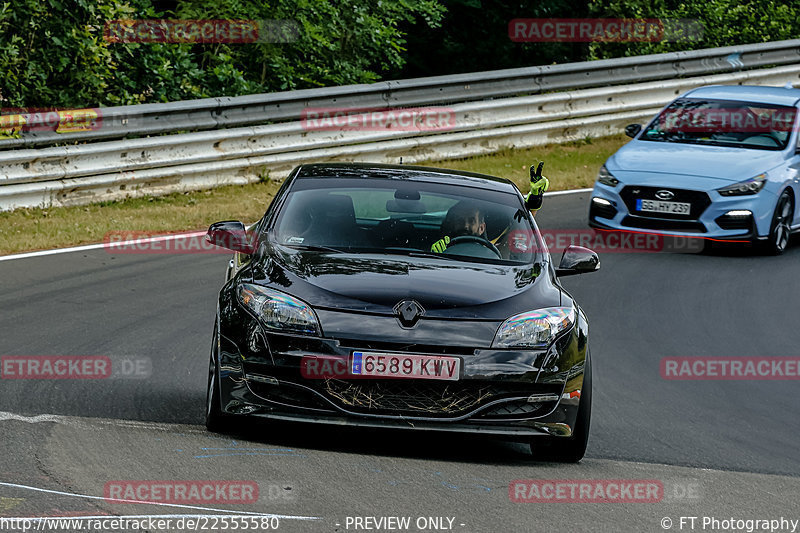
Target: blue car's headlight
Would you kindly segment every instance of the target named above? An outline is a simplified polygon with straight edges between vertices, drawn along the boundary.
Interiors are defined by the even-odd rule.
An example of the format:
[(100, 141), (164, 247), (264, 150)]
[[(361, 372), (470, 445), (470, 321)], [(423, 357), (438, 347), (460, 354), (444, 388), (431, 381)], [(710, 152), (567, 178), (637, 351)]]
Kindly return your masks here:
[(573, 326), (575, 318), (575, 309), (571, 307), (551, 307), (519, 314), (511, 317), (504, 321), (498, 329), (492, 345), (493, 348), (521, 348), (525, 349), (544, 348), (548, 345), (562, 332)]
[(721, 196), (726, 196), (755, 195), (763, 188), (766, 183), (766, 174), (763, 173), (748, 180), (730, 185), (717, 190)]
[(619, 180), (614, 177), (608, 170), (604, 164), (600, 169), (598, 173), (597, 180), (600, 183), (608, 186), (615, 187), (619, 184)]
[(308, 335), (320, 335), (319, 325), (313, 310), (302, 301), (287, 294), (253, 284), (244, 283), (237, 286), (237, 294), (239, 301), (257, 317), (262, 325), (269, 330), (284, 333), (294, 333)]

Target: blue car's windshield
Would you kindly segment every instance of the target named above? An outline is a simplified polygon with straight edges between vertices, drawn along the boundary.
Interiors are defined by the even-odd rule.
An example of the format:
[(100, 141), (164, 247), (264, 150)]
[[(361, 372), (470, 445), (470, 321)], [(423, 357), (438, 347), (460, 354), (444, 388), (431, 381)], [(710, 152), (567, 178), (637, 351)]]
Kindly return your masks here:
[(456, 261), (514, 264), (531, 263), (542, 257), (543, 248), (539, 232), (531, 222), (520, 199), (514, 194), (476, 188), (415, 181), (376, 178), (372, 179), (302, 178), (295, 182), (269, 234), (270, 240), (279, 245), (317, 251), (345, 251), (353, 253), (379, 253), (403, 255), (428, 255)]
[(649, 141), (737, 147), (741, 148), (765, 150), (782, 150), (786, 148), (794, 126), (796, 111), (795, 107), (736, 101), (685, 98), (677, 100), (659, 114), (645, 129), (639, 140)]

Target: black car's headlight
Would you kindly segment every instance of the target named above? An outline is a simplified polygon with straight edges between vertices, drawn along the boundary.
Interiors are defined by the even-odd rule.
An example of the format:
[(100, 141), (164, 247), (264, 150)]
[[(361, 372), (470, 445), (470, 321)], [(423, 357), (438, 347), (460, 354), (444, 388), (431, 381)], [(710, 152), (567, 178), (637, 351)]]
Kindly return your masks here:
[(604, 164), (600, 169), (598, 173), (597, 180), (600, 183), (608, 186), (615, 187), (619, 184), (619, 180), (614, 177), (608, 170)]
[(767, 180), (766, 174), (763, 173), (750, 179), (731, 185), (716, 190), (721, 196), (728, 196), (753, 195), (758, 193), (764, 186)]
[(237, 286), (237, 296), (240, 302), (256, 316), (264, 327), (270, 330), (282, 333), (296, 333), (306, 335), (320, 335), (320, 328), (316, 317), (310, 306), (298, 299), (287, 294), (253, 284), (244, 283)]
[(573, 326), (575, 319), (575, 307), (551, 307), (519, 314), (511, 317), (504, 321), (498, 329), (492, 344), (492, 348), (521, 348), (526, 349), (545, 348), (562, 332)]

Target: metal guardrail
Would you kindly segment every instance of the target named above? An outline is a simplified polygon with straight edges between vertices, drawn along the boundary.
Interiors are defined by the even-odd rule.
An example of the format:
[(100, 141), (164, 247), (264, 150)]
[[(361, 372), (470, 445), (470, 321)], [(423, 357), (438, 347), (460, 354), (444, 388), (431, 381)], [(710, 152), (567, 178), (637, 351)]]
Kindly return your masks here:
[[(619, 133), (626, 123), (646, 121), (676, 95), (701, 85), (742, 83), (780, 86), (800, 79), (800, 59), (793, 65), (695, 77), (458, 103), (451, 106), (456, 126), (446, 131), (350, 131), (310, 130), (297, 120), (288, 122), (116, 141), (0, 152), (0, 211), (25, 206), (78, 204), (138, 195), (158, 194), (235, 183), (246, 183), (269, 177), (281, 177), (299, 163), (323, 160), (357, 160), (377, 162), (415, 162), (489, 153), (507, 147), (529, 147), (557, 141)], [(496, 95), (512, 84), (496, 73), (479, 73), (496, 76)], [(653, 65), (653, 58), (672, 54), (624, 59), (629, 65), (638, 60), (644, 65)], [(710, 70), (716, 70), (723, 59), (706, 54)], [(419, 96), (404, 101), (408, 104), (420, 105)], [(795, 52), (800, 52), (800, 39), (795, 42)], [(358, 100), (357, 108), (371, 107)], [(729, 47), (721, 51), (730, 60)], [(573, 66), (562, 65), (564, 72)]]
[(309, 107), (366, 108), (428, 106), (615, 85), (623, 85), (663, 79), (670, 79), (800, 63), (800, 39), (783, 41), (564, 64), (521, 68), (355, 85), (242, 96), (182, 101), (169, 103), (100, 108), (102, 126), (96, 129), (56, 134), (57, 124), (38, 124), (35, 130), (17, 139), (0, 139), (0, 149), (51, 145), (64, 143), (119, 139), (128, 137), (238, 127), (298, 120), (303, 110)]

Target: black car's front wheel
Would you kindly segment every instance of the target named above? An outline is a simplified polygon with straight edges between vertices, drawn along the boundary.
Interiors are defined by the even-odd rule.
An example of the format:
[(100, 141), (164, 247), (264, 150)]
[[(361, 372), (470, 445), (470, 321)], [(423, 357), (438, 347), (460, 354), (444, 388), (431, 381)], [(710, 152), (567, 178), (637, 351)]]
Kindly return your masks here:
[(221, 402), (219, 382), (219, 360), (218, 356), (219, 334), (218, 324), (215, 323), (210, 356), (206, 404), (205, 424), (208, 430), (214, 432), (224, 432), (228, 427), (228, 417), (221, 411)]
[(778, 255), (784, 252), (789, 242), (791, 227), (793, 216), (793, 199), (789, 190), (785, 190), (779, 198), (773, 215), (768, 238), (764, 246), (765, 252), (774, 255)]
[(573, 434), (569, 437), (536, 437), (532, 439), (531, 448), (534, 458), (542, 460), (575, 463), (579, 462), (583, 457), (587, 447), (591, 415), (592, 379), (591, 362), (588, 351), (585, 363), (584, 378), (581, 390), (581, 396)]

